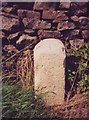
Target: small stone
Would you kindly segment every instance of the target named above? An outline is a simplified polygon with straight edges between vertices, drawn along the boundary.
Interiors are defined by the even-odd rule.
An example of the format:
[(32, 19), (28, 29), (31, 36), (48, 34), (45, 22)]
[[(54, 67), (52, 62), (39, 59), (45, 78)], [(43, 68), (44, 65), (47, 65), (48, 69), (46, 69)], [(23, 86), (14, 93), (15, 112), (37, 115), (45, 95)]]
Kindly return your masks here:
[(38, 34), (40, 40), (46, 38), (57, 38), (57, 39), (61, 38), (61, 33), (57, 31), (52, 31), (44, 30), (40, 30), (39, 29)]
[(84, 45), (84, 39), (76, 39), (72, 40), (69, 40), (69, 42), (71, 46), (71, 47), (75, 48), (79, 48), (77, 47)]
[(25, 28), (32, 29), (34, 25), (36, 22), (36, 20), (34, 19), (24, 18), (22, 22), (23, 22)]
[(13, 7), (3, 7), (2, 10), (4, 12), (11, 13), (13, 11)]
[(43, 19), (55, 19), (55, 18), (57, 15), (57, 11), (51, 10), (44, 10), (42, 16)]
[(78, 16), (72, 16), (71, 18), (74, 22), (78, 22), (79, 20)]
[(43, 21), (39, 20), (34, 24), (33, 29), (50, 29), (51, 27), (51, 23), (49, 23), (45, 21), (41, 20)]
[(58, 23), (57, 30), (60, 31), (73, 29), (76, 27), (74, 23), (72, 22), (67, 22), (69, 21), (63, 22), (65, 21), (61, 21)]
[(79, 17), (80, 28), (83, 29), (89, 29), (89, 18), (85, 17)]
[(50, 29), (51, 27), (51, 23), (49, 23), (45, 21), (41, 20), (43, 21), (39, 20), (32, 19), (26, 18), (24, 18), (23, 21), (23, 23), (26, 28), (33, 29)]
[(9, 53), (14, 51), (15, 53), (18, 52), (18, 51), (15, 46), (11, 45), (5, 45), (3, 49), (5, 52)]
[(34, 5), (34, 10), (51, 10), (49, 9), (54, 10), (55, 10), (56, 6), (56, 3), (50, 2), (41, 2), (37, 1), (39, 2), (36, 1)]
[(54, 20), (52, 21), (55, 22), (56, 22), (68, 20), (68, 18), (65, 11), (61, 11), (61, 13), (59, 10), (57, 15), (56, 15)]
[(15, 39), (19, 36), (20, 32), (16, 32), (18, 33), (11, 34), (7, 37), (10, 41), (11, 40)]
[(3, 6), (2, 11), (7, 13), (11, 13), (15, 14), (17, 12), (17, 8), (14, 6), (12, 7), (4, 7)]
[(26, 17), (26, 10), (19, 9), (17, 12), (19, 18), (23, 18)]
[(5, 33), (1, 31), (0, 32), (0, 38), (1, 38), (5, 37)]
[(33, 11), (29, 11), (26, 13), (26, 17), (34, 19), (32, 18), (36, 19), (34, 20), (40, 19), (40, 12)]
[(25, 28), (24, 33), (30, 35), (34, 35), (35, 33), (35, 31), (31, 29), (26, 29)]
[(32, 19), (40, 19), (40, 13), (35, 11), (33, 11), (29, 10), (31, 11), (27, 10), (19, 9), (18, 12), (18, 16), (21, 18), (25, 18), (26, 17)]
[(85, 39), (89, 39), (89, 30), (83, 30), (82, 33), (83, 38)]
[(0, 18), (2, 21), (2, 25), (0, 29), (8, 31), (14, 31), (19, 28), (19, 24), (20, 24), (18, 19), (14, 18), (7, 17), (3, 16), (0, 16)]
[(17, 41), (16, 44), (19, 44), (24, 41), (28, 41), (30, 43), (34, 40), (38, 38), (35, 36), (31, 36), (24, 34), (21, 36), (20, 37)]
[(68, 2), (60, 2), (59, 8), (62, 9), (69, 9), (70, 8), (70, 4), (72, 3)]

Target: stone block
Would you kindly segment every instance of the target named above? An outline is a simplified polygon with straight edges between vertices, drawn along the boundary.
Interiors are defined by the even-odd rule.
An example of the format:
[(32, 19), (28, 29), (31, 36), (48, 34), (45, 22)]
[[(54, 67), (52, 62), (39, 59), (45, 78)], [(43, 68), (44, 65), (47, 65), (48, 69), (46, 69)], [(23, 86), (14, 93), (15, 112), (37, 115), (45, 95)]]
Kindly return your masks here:
[(69, 9), (71, 4), (71, 2), (60, 2), (59, 7), (59, 9)]
[(78, 16), (74, 15), (76, 16), (72, 16), (71, 19), (72, 20), (75, 22), (78, 22), (79, 20)]
[(35, 2), (34, 6), (34, 10), (55, 10), (56, 6), (56, 3), (52, 2)]
[(21, 18), (25, 18), (26, 17), (32, 19), (40, 19), (40, 13), (35, 11), (27, 10), (20, 9), (16, 12), (18, 13), (18, 17)]
[(45, 30), (40, 30), (39, 29), (38, 34), (40, 40), (46, 38), (55, 38), (60, 39), (61, 37), (61, 33), (57, 31), (53, 31)]
[(57, 15), (56, 15), (54, 20), (53, 21), (53, 22), (57, 22), (57, 23), (61, 21), (65, 21), (68, 20), (68, 16), (65, 14), (68, 12), (64, 11), (58, 11)]
[(58, 14), (57, 11), (53, 10), (44, 10), (42, 16), (43, 19), (55, 19), (55, 18), (57, 15)]
[(72, 48), (77, 48), (82, 45), (84, 45), (84, 39), (75, 39), (73, 40), (69, 40), (69, 42), (71, 46), (71, 48), (74, 47)]
[(89, 18), (85, 17), (79, 17), (80, 28), (83, 29), (89, 29)]
[(51, 27), (51, 23), (49, 23), (45, 21), (41, 20), (43, 21), (39, 20), (32, 19), (26, 18), (24, 18), (23, 21), (23, 23), (26, 28), (33, 29), (50, 29)]
[(19, 20), (15, 18), (11, 17), (13, 18), (9, 17), (3, 16), (0, 16), (0, 18), (2, 21), (2, 25), (0, 29), (8, 31), (16, 31), (16, 29), (18, 29), (20, 24)]
[(51, 23), (49, 23), (45, 21), (41, 20), (43, 21), (39, 20), (37, 21), (36, 22), (33, 27), (33, 29), (50, 29), (51, 27)]
[(65, 55), (65, 49), (63, 44), (60, 40), (51, 38), (49, 39), (45, 39), (43, 40), (35, 46), (34, 51), (34, 88), (36, 93), (39, 94), (43, 94), (43, 101), (44, 101), (46, 106), (51, 106), (58, 105), (64, 102), (65, 86)]
[(49, 10), (44, 10), (42, 16), (43, 19), (51, 19), (52, 20), (53, 18), (53, 22), (58, 22), (64, 20), (68, 20), (68, 18), (66, 14), (66, 11), (62, 11), (60, 12), (61, 11)]
[(85, 39), (89, 39), (89, 30), (83, 30), (82, 33), (82, 37)]
[(74, 23), (72, 22), (64, 21), (60, 21), (58, 24), (57, 29), (58, 31), (69, 30), (74, 29), (76, 27)]

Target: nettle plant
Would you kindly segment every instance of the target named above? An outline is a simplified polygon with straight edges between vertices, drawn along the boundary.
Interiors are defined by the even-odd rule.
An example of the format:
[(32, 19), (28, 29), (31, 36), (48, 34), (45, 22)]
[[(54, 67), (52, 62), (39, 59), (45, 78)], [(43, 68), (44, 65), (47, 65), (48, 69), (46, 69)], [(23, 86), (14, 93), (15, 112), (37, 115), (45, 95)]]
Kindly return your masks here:
[(69, 69), (68, 72), (68, 78), (70, 82), (71, 85), (70, 92), (76, 91), (74, 92), (80, 93), (84, 92), (88, 90), (89, 90), (89, 45), (85, 44), (86, 45), (80, 46), (78, 49), (74, 50), (76, 49), (72, 49), (70, 53), (67, 53), (67, 56), (72, 56), (78, 59), (75, 63), (74, 61), (75, 67), (76, 65), (76, 70), (73, 70)]

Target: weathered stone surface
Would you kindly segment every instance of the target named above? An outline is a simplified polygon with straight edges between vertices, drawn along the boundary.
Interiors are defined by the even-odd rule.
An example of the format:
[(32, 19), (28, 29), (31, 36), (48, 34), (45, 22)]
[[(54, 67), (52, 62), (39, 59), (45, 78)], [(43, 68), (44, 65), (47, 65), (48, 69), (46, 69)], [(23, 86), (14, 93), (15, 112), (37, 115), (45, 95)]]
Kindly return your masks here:
[(89, 39), (89, 30), (83, 30), (82, 33), (82, 37), (85, 39)]
[(18, 11), (18, 16), (21, 18), (28, 17), (26, 18), (36, 19), (40, 19), (40, 13), (35, 11), (32, 11), (20, 9)]
[(71, 15), (85, 16), (87, 15), (87, 3), (85, 2), (72, 2), (71, 5), (70, 11)]
[(71, 48), (77, 48), (82, 45), (84, 45), (84, 39), (76, 39), (74, 40), (69, 40), (69, 42), (71, 46)]
[(79, 31), (80, 32), (79, 30), (67, 30), (63, 32), (63, 39), (65, 40), (78, 39), (80, 37), (79, 33), (80, 35)]
[(1, 31), (0, 32), (0, 38), (4, 38), (5, 37), (5, 33)]
[(8, 31), (16, 31), (14, 30), (18, 29), (19, 25), (19, 20), (15, 18), (11, 18), (3, 16), (0, 16), (0, 19), (2, 19), (2, 28), (0, 25), (1, 28), (0, 29)]
[(35, 33), (35, 31), (31, 29), (26, 29), (25, 28), (24, 33), (30, 35), (34, 35)]
[(78, 22), (79, 20), (78, 16), (74, 15), (76, 16), (72, 16), (71, 18), (74, 22)]
[(40, 40), (46, 38), (56, 38), (60, 39), (61, 37), (61, 33), (57, 31), (52, 31), (44, 30), (40, 30), (39, 29), (38, 34)]
[(72, 22), (67, 22), (69, 21), (63, 22), (65, 21), (60, 21), (57, 27), (58, 32), (59, 31), (65, 30), (69, 29), (67, 30), (74, 29), (76, 27), (74, 23)]
[(11, 44), (15, 45), (17, 40), (18, 40), (21, 34), (22, 33), (18, 32), (16, 33), (10, 34), (7, 38), (9, 42), (9, 44)]
[(41, 20), (43, 21), (39, 20), (37, 21), (36, 22), (33, 27), (33, 29), (50, 29), (51, 27), (51, 23), (49, 23), (45, 21)]
[(66, 14), (66, 11), (63, 11), (59, 12), (61, 11), (49, 10), (44, 10), (42, 16), (43, 19), (53, 19), (53, 22), (58, 22), (64, 20), (68, 20), (68, 18)]
[(79, 17), (80, 28), (83, 29), (89, 29), (89, 18), (85, 17)]
[(20, 50), (28, 46), (29, 46), (29, 48), (31, 51), (38, 42), (37, 36), (31, 36), (27, 34), (23, 34), (23, 35), (19, 37), (19, 38), (16, 42), (16, 47)]
[(12, 7), (2, 7), (2, 11), (7, 13), (11, 13), (16, 14), (17, 10), (17, 7), (15, 5)]
[(24, 27), (30, 29), (32, 29), (34, 25), (36, 22), (36, 20), (27, 18), (24, 18), (23, 21)]
[(3, 12), (0, 12), (0, 15), (3, 16), (7, 17), (8, 18), (13, 18), (18, 19), (18, 16), (16, 15)]
[(56, 4), (52, 2), (35, 2), (34, 6), (34, 10), (47, 10), (51, 9), (54, 10), (56, 8)]
[(56, 15), (55, 18), (53, 21), (54, 22), (56, 22), (68, 20), (68, 18), (66, 14), (66, 11), (58, 11), (57, 17)]
[(34, 80), (35, 85), (34, 86), (36, 92), (37, 90), (37, 93), (41, 93), (45, 94), (44, 98), (43, 99), (45, 103), (47, 106), (54, 105), (58, 105), (62, 103), (63, 103), (64, 99), (65, 89), (64, 91), (65, 87), (65, 74), (64, 76), (65, 72), (64, 73), (65, 69), (64, 63), (65, 59), (65, 49), (63, 44), (60, 40), (54, 39), (50, 38), (52, 39), (45, 39), (36, 45), (36, 46), (34, 50), (34, 68), (35, 76)]
[(14, 51), (15, 53), (19, 51), (14, 47), (16, 46), (10, 45), (5, 45), (3, 49), (5, 52), (9, 53)]
[(59, 8), (62, 9), (69, 9), (70, 8), (70, 4), (72, 3), (68, 2), (60, 2)]
[(4, 12), (11, 13), (13, 11), (13, 7), (2, 7), (2, 11)]
[(18, 32), (16, 33), (10, 34), (7, 38), (10, 40), (16, 39), (20, 34), (20, 32)]
[(20, 37), (17, 41), (16, 44), (21, 44), (19, 43), (28, 41), (30, 43), (34, 40), (38, 38), (35, 36), (33, 36), (33, 37), (26, 34), (24, 34), (21, 36)]
[(57, 15), (58, 14), (57, 11), (53, 10), (44, 10), (42, 16), (43, 19), (55, 19), (55, 18)]
[(23, 21), (25, 27), (31, 29), (50, 29), (51, 27), (51, 23), (48, 23), (48, 22), (41, 20), (43, 21), (39, 20), (30, 19), (28, 18), (24, 18)]

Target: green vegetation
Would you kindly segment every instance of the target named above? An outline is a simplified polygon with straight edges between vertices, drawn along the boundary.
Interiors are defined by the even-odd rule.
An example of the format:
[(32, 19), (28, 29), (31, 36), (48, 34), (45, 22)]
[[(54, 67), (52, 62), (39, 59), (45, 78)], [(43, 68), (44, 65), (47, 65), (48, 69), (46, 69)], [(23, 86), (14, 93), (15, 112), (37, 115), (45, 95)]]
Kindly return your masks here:
[[(31, 87), (29, 84), (29, 89), (23, 89), (21, 81), (22, 82), (24, 80), (25, 82), (24, 78), (28, 78), (22, 74), (26, 72), (26, 70), (22, 68), (26, 68), (27, 70), (28, 62), (27, 64), (25, 60), (25, 64), (20, 63), (24, 66), (19, 70), (20, 72), (17, 71), (17, 73), (21, 73), (20, 75), (22, 75), (19, 77), (23, 79), (18, 82), (17, 83), (14, 79), (15, 82), (11, 82), (13, 81), (10, 76), (8, 79), (6, 78), (3, 79), (2, 90), (2, 102), (3, 108), (2, 110), (4, 119), (5, 118), (39, 118), (45, 116), (47, 116), (47, 113), (49, 110), (48, 108), (48, 111), (47, 110), (43, 102), (42, 101), (42, 97), (43, 99), (44, 95), (37, 95), (35, 94), (33, 88), (33, 84)], [(68, 71), (68, 79), (70, 82), (70, 89), (68, 98), (70, 98), (70, 97), (72, 93), (73, 92), (77, 93), (81, 93), (89, 90), (89, 46), (87, 45), (86, 45), (79, 47), (77, 50), (71, 49), (71, 51), (67, 53), (67, 57), (72, 57), (77, 59), (73, 64), (75, 65), (71, 67), (74, 69), (69, 68)], [(26, 59), (22, 59), (24, 60)], [(22, 77), (23, 75), (23, 78)]]
[(74, 57), (78, 60), (74, 62), (74, 66), (72, 67), (76, 66), (76, 69), (69, 69), (68, 72), (68, 79), (70, 80), (71, 84), (71, 92), (72, 90), (78, 92), (76, 93), (81, 93), (86, 91), (89, 90), (89, 46), (87, 45), (83, 45), (85, 46), (81, 46), (76, 50), (72, 49), (72, 50), (71, 52), (67, 54), (67, 56)]
[(36, 95), (35, 94), (32, 90), (22, 89), (19, 83), (15, 83), (15, 85), (11, 85), (7, 83), (3, 83), (3, 91), (2, 89), (3, 96), (2, 103), (3, 107), (2, 105), (3, 109), (2, 110), (3, 114), (3, 118), (31, 118), (40, 117), (44, 114), (42, 110), (43, 108), (44, 110), (44, 105), (43, 105), (41, 97), (40, 97), (41, 95), (38, 96)]

